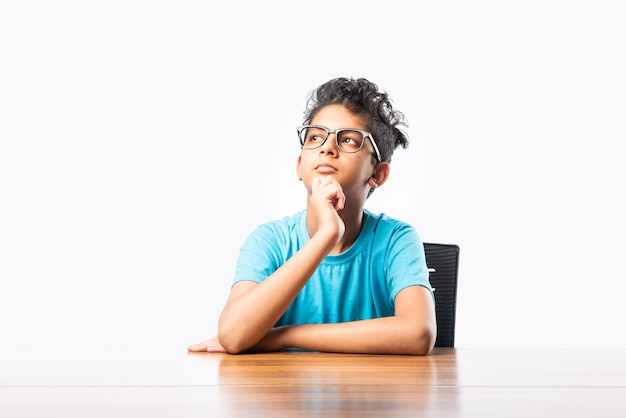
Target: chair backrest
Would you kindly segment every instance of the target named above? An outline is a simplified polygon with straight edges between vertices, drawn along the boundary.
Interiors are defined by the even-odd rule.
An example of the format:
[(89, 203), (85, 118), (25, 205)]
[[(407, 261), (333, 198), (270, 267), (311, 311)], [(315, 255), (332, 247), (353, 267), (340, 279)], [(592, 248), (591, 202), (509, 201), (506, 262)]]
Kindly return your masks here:
[(454, 347), (455, 333), (456, 305), (457, 284), (459, 255), (460, 249), (458, 245), (452, 244), (424, 243), (426, 262), (430, 272), (430, 283), (435, 290), (434, 293), (437, 324), (437, 336), (435, 344), (436, 347)]

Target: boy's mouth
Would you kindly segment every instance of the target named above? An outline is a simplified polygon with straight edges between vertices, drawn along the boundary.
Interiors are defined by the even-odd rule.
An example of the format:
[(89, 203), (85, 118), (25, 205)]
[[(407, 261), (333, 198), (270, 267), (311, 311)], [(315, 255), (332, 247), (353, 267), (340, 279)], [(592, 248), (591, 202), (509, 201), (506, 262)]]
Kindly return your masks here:
[(315, 168), (316, 171), (320, 173), (327, 174), (331, 174), (337, 172), (336, 168), (330, 164), (322, 163), (323, 164), (318, 164)]

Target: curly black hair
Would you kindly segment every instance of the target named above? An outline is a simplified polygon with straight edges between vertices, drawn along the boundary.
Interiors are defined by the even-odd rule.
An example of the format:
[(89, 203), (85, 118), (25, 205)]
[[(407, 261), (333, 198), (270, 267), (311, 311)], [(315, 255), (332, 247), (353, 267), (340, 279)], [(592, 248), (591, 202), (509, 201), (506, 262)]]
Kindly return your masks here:
[(399, 146), (407, 148), (409, 141), (408, 135), (397, 126), (409, 127), (405, 117), (400, 111), (393, 109), (390, 98), (386, 92), (379, 91), (378, 86), (364, 78), (351, 78), (339, 77), (326, 82), (310, 93), (307, 102), (304, 119), (304, 124), (309, 124), (318, 112), (324, 107), (331, 104), (342, 104), (350, 111), (362, 117), (369, 131), (372, 135), (379, 149), (382, 162), (390, 162), (394, 150)]

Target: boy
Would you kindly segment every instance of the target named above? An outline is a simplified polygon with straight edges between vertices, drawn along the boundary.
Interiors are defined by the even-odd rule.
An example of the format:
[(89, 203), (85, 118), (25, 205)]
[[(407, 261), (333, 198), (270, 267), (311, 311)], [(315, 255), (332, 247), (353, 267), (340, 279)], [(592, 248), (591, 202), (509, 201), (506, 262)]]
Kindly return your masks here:
[(298, 131), (302, 152), (297, 158), (297, 172), (307, 191), (306, 211), (262, 225), (248, 237), (241, 249), (231, 292), (219, 319), (217, 337), (188, 347), (188, 351), (209, 351), (234, 353), (277, 351), (285, 349), (298, 349), (330, 352), (427, 355), (433, 347), (436, 336), (436, 323), (433, 297), (424, 256), (423, 244), (412, 226), (382, 214), (376, 215), (364, 209), (366, 200), (373, 191), (384, 184), (390, 174), (390, 160), (395, 148), (408, 146), (408, 138), (397, 126), (406, 125), (403, 114), (393, 109), (388, 95), (366, 79), (338, 78), (322, 84), (309, 97), (303, 125)]

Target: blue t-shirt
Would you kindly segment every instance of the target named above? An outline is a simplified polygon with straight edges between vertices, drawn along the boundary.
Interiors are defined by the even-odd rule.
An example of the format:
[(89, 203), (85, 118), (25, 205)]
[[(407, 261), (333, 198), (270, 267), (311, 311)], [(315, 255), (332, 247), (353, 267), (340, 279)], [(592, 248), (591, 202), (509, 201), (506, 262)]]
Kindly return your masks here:
[[(422, 241), (413, 226), (383, 214), (377, 215), (365, 210), (362, 229), (357, 239), (349, 249), (342, 254), (326, 256), (314, 273), (276, 325), (281, 325), (346, 322), (394, 315), (394, 299), (400, 291), (409, 286), (424, 286), (432, 292)], [(292, 256), (310, 240), (306, 226), (306, 210), (290, 216), (261, 225), (251, 233), (242, 246), (238, 260), (233, 284), (245, 280), (260, 283), (286, 262)]]

